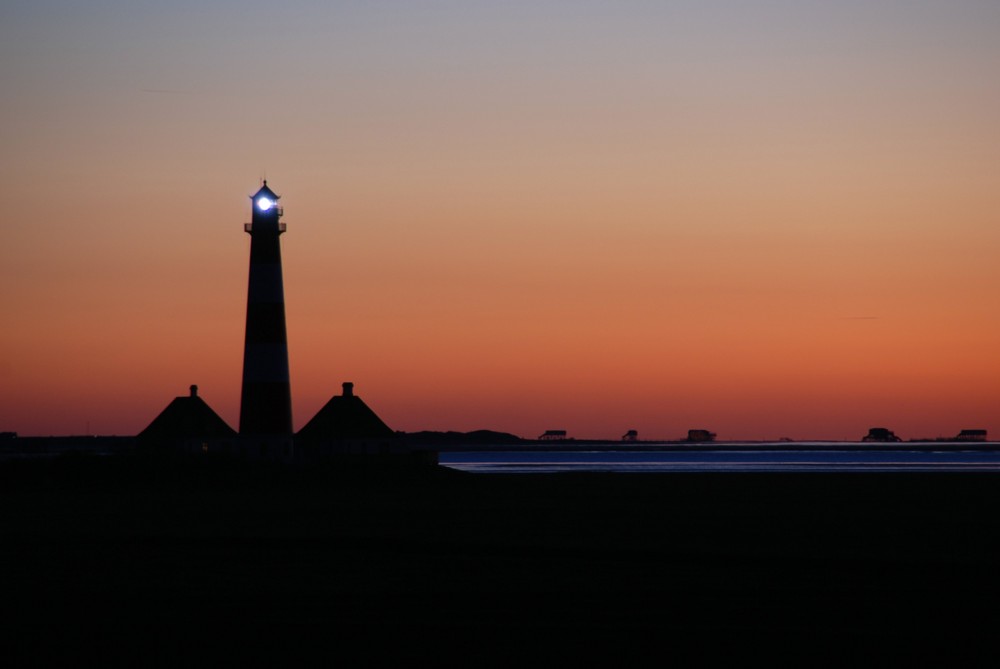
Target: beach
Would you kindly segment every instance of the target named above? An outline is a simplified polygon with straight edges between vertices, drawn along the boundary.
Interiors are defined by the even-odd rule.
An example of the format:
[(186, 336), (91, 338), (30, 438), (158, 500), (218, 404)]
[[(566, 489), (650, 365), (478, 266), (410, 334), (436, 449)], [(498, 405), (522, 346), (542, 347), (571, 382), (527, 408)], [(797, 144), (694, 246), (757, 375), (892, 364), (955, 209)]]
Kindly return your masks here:
[(443, 468), (401, 469), (317, 467), (306, 469), (220, 461), (142, 463), (64, 457), (49, 462), (5, 463), (0, 469), (4, 637), (10, 656), (41, 664), (87, 661), (138, 666), (175, 666), (184, 662), (290, 664), (347, 662), (347, 666), (423, 660), (489, 665), (599, 666), (617, 661), (632, 665), (675, 657), (733, 659), (754, 651), (831, 663), (876, 653), (951, 653), (990, 639), (997, 624), (1000, 476), (990, 473), (744, 473), (472, 475)]

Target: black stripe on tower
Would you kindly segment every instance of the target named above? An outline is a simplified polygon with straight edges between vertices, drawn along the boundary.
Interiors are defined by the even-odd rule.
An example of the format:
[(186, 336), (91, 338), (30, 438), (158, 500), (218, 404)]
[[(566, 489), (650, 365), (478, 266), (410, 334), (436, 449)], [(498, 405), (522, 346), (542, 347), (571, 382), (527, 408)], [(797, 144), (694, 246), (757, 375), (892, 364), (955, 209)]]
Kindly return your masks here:
[(290, 435), (292, 431), (291, 405), (288, 356), (279, 237), (285, 227), (278, 222), (281, 212), (277, 204), (278, 196), (268, 189), (266, 183), (253, 197), (253, 211), (252, 222), (246, 229), (251, 235), (251, 243), (240, 423), (240, 434)]

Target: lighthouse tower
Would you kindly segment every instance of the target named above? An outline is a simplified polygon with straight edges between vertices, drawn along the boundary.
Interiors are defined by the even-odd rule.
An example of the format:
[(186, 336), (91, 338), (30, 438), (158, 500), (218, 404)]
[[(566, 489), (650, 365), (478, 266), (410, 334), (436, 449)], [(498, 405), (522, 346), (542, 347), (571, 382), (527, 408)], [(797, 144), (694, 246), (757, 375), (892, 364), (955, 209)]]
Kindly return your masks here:
[(251, 237), (249, 277), (239, 433), (243, 435), (291, 436), (292, 430), (290, 383), (279, 236), (285, 231), (285, 224), (278, 222), (283, 213), (278, 204), (279, 196), (269, 189), (265, 180), (258, 192), (252, 196), (252, 220), (244, 229)]

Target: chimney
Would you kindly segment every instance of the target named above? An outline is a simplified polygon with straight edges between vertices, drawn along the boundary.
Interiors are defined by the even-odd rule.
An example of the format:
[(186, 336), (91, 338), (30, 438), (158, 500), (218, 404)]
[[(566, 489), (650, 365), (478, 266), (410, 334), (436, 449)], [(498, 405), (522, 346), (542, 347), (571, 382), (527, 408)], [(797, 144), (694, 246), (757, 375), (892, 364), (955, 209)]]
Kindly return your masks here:
[(343, 390), (343, 397), (349, 397), (353, 396), (353, 388), (354, 384), (351, 382), (345, 382), (342, 384)]
[(193, 384), (190, 387), (190, 397), (197, 397), (198, 390), (198, 386)]

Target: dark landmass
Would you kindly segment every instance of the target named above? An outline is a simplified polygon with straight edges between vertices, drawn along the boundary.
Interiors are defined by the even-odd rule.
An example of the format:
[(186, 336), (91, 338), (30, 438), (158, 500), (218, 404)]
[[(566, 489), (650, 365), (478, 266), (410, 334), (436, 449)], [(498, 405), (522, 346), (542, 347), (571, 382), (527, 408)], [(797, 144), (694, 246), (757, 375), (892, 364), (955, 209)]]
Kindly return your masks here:
[(381, 666), (391, 663), (461, 664), (467, 666), (659, 666), (678, 659), (746, 664), (752, 656), (789, 660), (805, 666), (941, 657), (989, 647), (999, 622), (1000, 476), (992, 474), (642, 474), (472, 475), (440, 468), (292, 467), (217, 458), (101, 457), (73, 454), (48, 459), (0, 462), (0, 604), (3, 653), (16, 667), (31, 664), (166, 666), (247, 664)]
[[(394, 436), (413, 448), (444, 451), (521, 450), (573, 451), (584, 448), (610, 451), (659, 450), (700, 451), (738, 450), (801, 451), (845, 450), (876, 451), (937, 450), (946, 449), (969, 450), (1000, 450), (1000, 442), (979, 440), (970, 441), (953, 438), (914, 439), (900, 442), (874, 442), (826, 440), (795, 441), (791, 440), (769, 441), (750, 440), (695, 442), (686, 439), (670, 440), (640, 440), (630, 441), (568, 438), (564, 439), (527, 439), (508, 433), (484, 429), (469, 432), (447, 431), (395, 432)], [(51, 456), (76, 452), (100, 455), (126, 454), (137, 449), (141, 439), (129, 436), (19, 436), (14, 433), (2, 433), (0, 440), (0, 460), (22, 457)], [(161, 449), (169, 450), (169, 445)]]
[(134, 449), (136, 445), (136, 437), (108, 436), (19, 436), (9, 432), (10, 437), (0, 440), (0, 458), (22, 456), (67, 454), (71, 453), (110, 454), (124, 453)]

